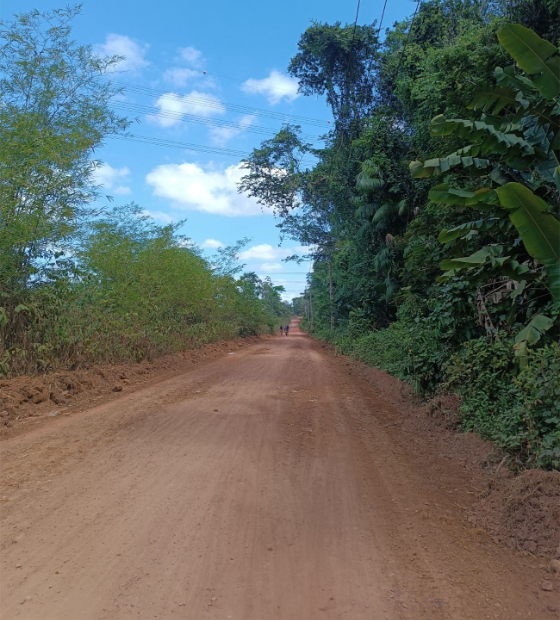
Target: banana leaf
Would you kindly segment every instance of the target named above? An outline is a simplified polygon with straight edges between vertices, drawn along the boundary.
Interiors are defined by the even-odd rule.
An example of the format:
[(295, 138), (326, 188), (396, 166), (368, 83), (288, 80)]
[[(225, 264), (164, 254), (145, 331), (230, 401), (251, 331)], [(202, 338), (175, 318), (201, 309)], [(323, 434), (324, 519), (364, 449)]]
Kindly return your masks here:
[(539, 74), (533, 80), (534, 85), (545, 98), (552, 99), (560, 94), (560, 56), (558, 56), (558, 48), (549, 42), (541, 38), (533, 31), (518, 24), (509, 24), (500, 29), (497, 35), (500, 42), (515, 60), (521, 69), (529, 74)]

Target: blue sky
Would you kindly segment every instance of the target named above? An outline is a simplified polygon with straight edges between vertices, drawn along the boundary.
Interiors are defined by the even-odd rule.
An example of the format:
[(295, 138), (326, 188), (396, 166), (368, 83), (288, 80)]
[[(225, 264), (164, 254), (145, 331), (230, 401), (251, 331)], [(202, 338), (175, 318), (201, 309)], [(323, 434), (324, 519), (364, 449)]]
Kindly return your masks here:
[[(236, 194), (236, 184), (241, 174), (239, 159), (281, 128), (283, 115), (304, 117), (310, 120), (301, 123), (304, 134), (318, 137), (331, 117), (324, 100), (298, 96), (296, 83), (286, 75), (287, 64), (296, 52), (299, 37), (312, 21), (349, 23), (355, 20), (356, 2), (336, 0), (285, 0), (281, 2), (217, 2), (164, 0), (160, 2), (85, 0), (81, 16), (75, 20), (74, 37), (81, 43), (93, 45), (98, 53), (117, 53), (127, 57), (113, 78), (126, 86), (123, 99), (114, 103), (123, 114), (141, 121), (130, 129), (135, 134), (153, 139), (205, 146), (213, 152), (111, 139), (97, 156), (105, 163), (98, 176), (108, 195), (123, 203), (133, 200), (160, 222), (188, 219), (182, 231), (211, 254), (219, 244), (228, 245), (245, 236), (252, 239), (240, 256), (246, 268), (285, 286), (288, 299), (302, 292), (309, 264), (284, 263), (281, 259), (299, 250), (297, 242), (284, 241), (281, 247), (274, 217), (247, 197)], [(48, 0), (0, 0), (0, 16), (7, 21), (14, 13), (36, 8), (43, 11), (66, 5)], [(416, 4), (410, 0), (395, 0), (387, 3), (384, 27), (411, 14)], [(380, 20), (383, 0), (361, 0), (359, 24)]]

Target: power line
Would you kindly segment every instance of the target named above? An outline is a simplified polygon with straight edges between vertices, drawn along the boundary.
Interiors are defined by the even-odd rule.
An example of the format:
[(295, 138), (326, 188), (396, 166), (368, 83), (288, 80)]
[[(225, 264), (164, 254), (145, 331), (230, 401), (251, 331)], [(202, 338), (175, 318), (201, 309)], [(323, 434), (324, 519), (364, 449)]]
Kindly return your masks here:
[(412, 19), (410, 28), (407, 35), (406, 39), (405, 39), (399, 60), (399, 62), (395, 76), (395, 80), (397, 79), (400, 69), (404, 55), (405, 50), (410, 38), (418, 12), (420, 6), (423, 0), (418, 0)]
[[(202, 76), (217, 77), (237, 82), (243, 84), (250, 79), (256, 79), (254, 78), (241, 79), (212, 72), (206, 70), (183, 66), (180, 65), (180, 60), (177, 64), (171, 65), (171, 64), (159, 61), (151, 60), (150, 63), (172, 70), (174, 69), (190, 71), (194, 73), (198, 73)], [(293, 93), (292, 90), (283, 89), (271, 87), (267, 87), (271, 90), (276, 92)]]
[(347, 79), (348, 77), (348, 70), (350, 63), (353, 51), (353, 46), (356, 29), (358, 20), (361, 0), (358, 0), (357, 4), (356, 15), (352, 34), (349, 53), (348, 60), (345, 72)]
[(172, 148), (177, 148), (183, 150), (190, 150), (213, 154), (229, 156), (240, 158), (245, 158), (251, 154), (244, 151), (208, 146), (176, 141), (168, 140), (161, 138), (136, 135), (132, 134), (124, 136), (112, 136), (111, 138), (116, 140), (127, 141), (142, 143), (154, 146), (160, 146)]
[(358, 0), (356, 14), (356, 16), (354, 24), (354, 32), (355, 32), (359, 15), (360, 5), (361, 0)]
[[(202, 145), (184, 142), (169, 140), (162, 138), (130, 134), (119, 136), (111, 136), (111, 139), (125, 141), (141, 143), (153, 146), (158, 146), (171, 148), (175, 148), (183, 150), (189, 150), (211, 154), (227, 156), (244, 159), (252, 154), (246, 151), (216, 147), (209, 145)], [(308, 166), (314, 165), (312, 162), (302, 161), (301, 164)]]
[(314, 118), (287, 114), (242, 105), (219, 101), (215, 99), (186, 95), (182, 97), (162, 90), (129, 84), (113, 80), (114, 84), (122, 86), (124, 90), (142, 95), (166, 97), (175, 101), (179, 100), (184, 103), (202, 106), (222, 111), (227, 110), (255, 116), (272, 118), (289, 122), (300, 123), (318, 127), (330, 128), (330, 122)]
[(388, 0), (385, 0), (381, 16), (378, 31), (378, 39), (382, 27), (384, 16)]
[[(167, 118), (179, 121), (197, 123), (215, 127), (232, 129), (242, 131), (263, 135), (277, 135), (277, 129), (232, 122), (227, 120), (210, 118), (201, 115), (184, 113), (179, 111), (168, 110), (127, 102), (116, 101), (110, 104), (112, 108), (130, 112), (135, 112), (153, 116)], [(301, 134), (306, 139), (320, 140), (320, 136), (308, 134)]]

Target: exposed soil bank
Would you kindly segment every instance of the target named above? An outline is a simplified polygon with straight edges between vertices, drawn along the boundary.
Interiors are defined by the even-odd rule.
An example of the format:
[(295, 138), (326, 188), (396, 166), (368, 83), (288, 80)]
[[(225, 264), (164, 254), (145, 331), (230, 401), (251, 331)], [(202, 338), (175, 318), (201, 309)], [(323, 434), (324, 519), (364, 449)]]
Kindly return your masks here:
[(13, 436), (36, 426), (41, 419), (69, 414), (80, 409), (80, 405), (90, 405), (113, 393), (134, 391), (140, 385), (183, 372), (195, 365), (210, 361), (267, 338), (250, 337), (212, 343), (200, 348), (158, 358), (152, 362), (126, 363), (115, 365), (96, 365), (87, 370), (63, 371), (31, 376), (21, 376), (11, 379), (0, 379), (0, 439)]

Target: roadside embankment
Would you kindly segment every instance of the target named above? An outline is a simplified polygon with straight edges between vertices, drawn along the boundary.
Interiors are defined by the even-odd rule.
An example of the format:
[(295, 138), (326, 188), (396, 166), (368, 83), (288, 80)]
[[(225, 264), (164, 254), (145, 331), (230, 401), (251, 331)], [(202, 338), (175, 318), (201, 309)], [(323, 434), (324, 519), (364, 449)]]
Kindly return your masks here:
[(116, 393), (131, 391), (141, 385), (145, 385), (151, 381), (158, 381), (184, 371), (192, 366), (213, 360), (236, 351), (245, 346), (259, 341), (260, 337), (247, 337), (212, 343), (200, 348), (160, 357), (150, 362), (126, 363), (111, 365), (95, 365), (88, 369), (72, 371), (63, 371), (31, 376), (26, 375), (0, 381), (0, 439), (11, 437), (39, 424), (43, 420), (61, 415), (69, 415), (85, 405), (98, 400), (102, 402), (111, 398)]

